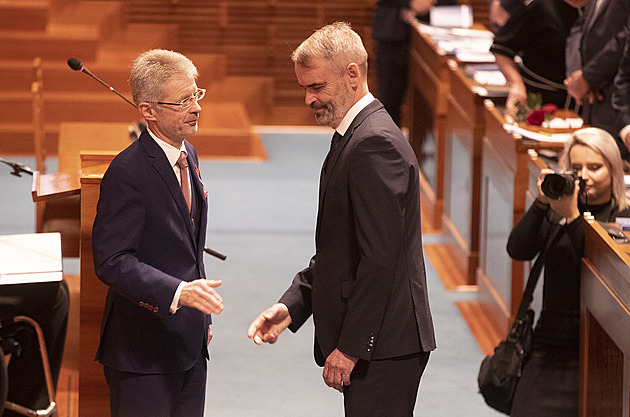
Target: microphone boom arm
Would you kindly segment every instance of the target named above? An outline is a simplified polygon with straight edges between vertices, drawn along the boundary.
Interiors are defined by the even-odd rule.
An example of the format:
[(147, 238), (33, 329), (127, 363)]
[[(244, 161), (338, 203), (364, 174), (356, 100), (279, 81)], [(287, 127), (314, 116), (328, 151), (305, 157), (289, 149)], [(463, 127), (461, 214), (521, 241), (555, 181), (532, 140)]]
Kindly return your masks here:
[(69, 58), (67, 62), (71, 69), (75, 71), (82, 72), (88, 75), (94, 79), (124, 100), (135, 108), (137, 108), (137, 106), (125, 97), (118, 92), (112, 87), (90, 72), (81, 62), (81, 61), (74, 57)]
[(125, 97), (118, 92), (111, 86), (110, 86), (99, 78), (90, 72), (85, 69), (83, 66), (80, 72), (84, 72), (88, 75), (89, 75), (104, 86), (124, 100), (135, 108), (137, 108), (137, 106)]

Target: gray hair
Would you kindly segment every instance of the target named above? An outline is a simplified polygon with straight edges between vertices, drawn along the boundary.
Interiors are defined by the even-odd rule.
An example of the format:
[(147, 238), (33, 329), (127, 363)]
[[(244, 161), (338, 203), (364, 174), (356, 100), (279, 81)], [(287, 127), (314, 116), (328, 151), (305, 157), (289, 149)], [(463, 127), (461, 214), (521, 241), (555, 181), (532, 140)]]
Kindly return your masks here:
[(188, 58), (181, 54), (173, 51), (160, 49), (153, 49), (143, 53), (135, 59), (131, 72), (129, 80), (133, 99), (137, 106), (140, 102), (156, 102), (164, 99), (165, 91), (165, 84), (172, 79), (196, 80), (198, 73), (197, 69), (193, 63)]
[(334, 64), (340, 72), (343, 72), (348, 64), (355, 63), (359, 66), (361, 73), (363, 77), (367, 76), (367, 63), (368, 55), (360, 37), (351, 27), (349, 23), (341, 22), (336, 22), (323, 27), (316, 31), (299, 46), (293, 52), (291, 56), (292, 61), (306, 68), (310, 67), (312, 58), (317, 57), (321, 57)]
[(591, 149), (602, 157), (608, 166), (612, 181), (611, 180), (612, 195), (618, 206), (618, 210), (622, 210), (630, 206), (630, 200), (626, 194), (624, 178), (624, 173), (623, 164), (619, 149), (614, 138), (607, 132), (601, 129), (592, 127), (580, 129), (574, 132), (570, 141), (566, 143), (560, 162), (565, 169), (569, 169), (571, 165), (570, 156), (570, 152), (574, 146), (580, 145), (585, 146)]

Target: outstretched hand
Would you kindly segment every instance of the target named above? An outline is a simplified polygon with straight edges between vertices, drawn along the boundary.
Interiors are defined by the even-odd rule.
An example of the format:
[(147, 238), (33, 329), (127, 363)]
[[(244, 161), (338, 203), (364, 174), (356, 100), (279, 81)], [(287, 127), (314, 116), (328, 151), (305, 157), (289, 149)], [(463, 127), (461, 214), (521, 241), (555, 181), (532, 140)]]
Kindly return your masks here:
[(252, 339), (255, 344), (260, 345), (264, 342), (272, 344), (275, 343), (280, 334), (288, 327), (291, 322), (290, 314), (287, 306), (281, 303), (277, 303), (260, 314), (250, 325), (248, 331), (248, 338)]
[(224, 309), (222, 298), (213, 288), (222, 285), (222, 281), (218, 281), (202, 279), (198, 279), (185, 284), (180, 295), (179, 303), (184, 306), (192, 307), (206, 314), (218, 314)]

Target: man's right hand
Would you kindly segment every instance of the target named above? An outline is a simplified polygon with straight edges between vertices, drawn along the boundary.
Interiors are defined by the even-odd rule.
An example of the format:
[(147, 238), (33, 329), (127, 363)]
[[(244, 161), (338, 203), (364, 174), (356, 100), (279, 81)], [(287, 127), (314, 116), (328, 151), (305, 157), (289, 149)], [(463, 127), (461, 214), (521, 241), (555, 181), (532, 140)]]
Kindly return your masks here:
[(186, 283), (182, 289), (179, 300), (180, 305), (194, 308), (206, 314), (218, 314), (223, 310), (222, 297), (213, 288), (222, 285), (222, 281), (208, 280), (202, 278)]
[(264, 342), (272, 344), (275, 343), (280, 334), (291, 324), (291, 318), (288, 308), (285, 304), (277, 303), (260, 314), (250, 325), (248, 331), (248, 337), (252, 339), (255, 344), (260, 345)]

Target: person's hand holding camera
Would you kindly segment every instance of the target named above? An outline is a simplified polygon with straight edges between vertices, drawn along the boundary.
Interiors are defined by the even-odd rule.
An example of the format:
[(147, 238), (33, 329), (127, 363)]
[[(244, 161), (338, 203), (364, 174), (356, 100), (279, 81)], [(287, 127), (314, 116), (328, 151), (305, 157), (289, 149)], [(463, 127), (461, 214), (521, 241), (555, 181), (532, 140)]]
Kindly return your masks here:
[(569, 194), (560, 193), (560, 196), (553, 196), (556, 198), (551, 198), (544, 193), (543, 188), (543, 183), (547, 175), (556, 173), (549, 169), (542, 169), (538, 179), (539, 194), (537, 198), (541, 204), (548, 204), (552, 210), (559, 214), (568, 223), (569, 221), (579, 217), (580, 213), (578, 207), (578, 200), (580, 192), (580, 178), (573, 178), (574, 186), (572, 192)]

